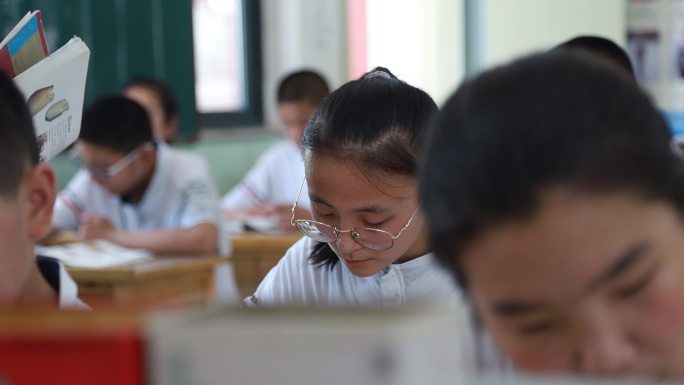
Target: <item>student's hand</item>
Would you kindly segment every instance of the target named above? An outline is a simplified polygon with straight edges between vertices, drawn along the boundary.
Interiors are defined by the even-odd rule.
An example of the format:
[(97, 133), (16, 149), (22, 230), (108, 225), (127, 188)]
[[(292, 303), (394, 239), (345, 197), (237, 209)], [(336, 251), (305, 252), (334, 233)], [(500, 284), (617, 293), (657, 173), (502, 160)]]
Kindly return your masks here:
[(85, 215), (81, 220), (79, 232), (79, 237), (83, 240), (110, 239), (112, 234), (116, 231), (112, 223), (103, 217), (89, 215)]

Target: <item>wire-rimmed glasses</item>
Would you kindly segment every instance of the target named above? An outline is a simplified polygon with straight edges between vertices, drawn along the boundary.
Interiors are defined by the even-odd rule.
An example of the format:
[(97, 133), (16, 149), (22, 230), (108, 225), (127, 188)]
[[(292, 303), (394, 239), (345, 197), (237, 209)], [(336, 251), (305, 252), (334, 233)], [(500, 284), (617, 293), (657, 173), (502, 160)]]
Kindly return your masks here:
[(319, 242), (329, 243), (338, 242), (342, 233), (349, 233), (353, 240), (360, 245), (369, 249), (380, 251), (388, 250), (394, 245), (394, 241), (409, 227), (418, 208), (416, 208), (404, 227), (395, 235), (385, 230), (374, 228), (357, 228), (342, 230), (330, 225), (310, 219), (295, 219), (295, 209), (305, 181), (304, 179), (298, 193), (292, 209), (291, 225), (295, 226), (301, 233)]

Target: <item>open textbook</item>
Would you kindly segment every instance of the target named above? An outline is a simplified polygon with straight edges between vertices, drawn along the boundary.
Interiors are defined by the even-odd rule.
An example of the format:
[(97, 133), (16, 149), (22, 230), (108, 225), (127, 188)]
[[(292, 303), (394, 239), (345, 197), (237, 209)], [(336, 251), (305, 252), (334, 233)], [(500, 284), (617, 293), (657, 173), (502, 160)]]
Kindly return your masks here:
[(40, 246), (36, 247), (36, 253), (39, 255), (47, 256), (59, 259), (68, 266), (86, 268), (105, 268), (114, 266), (123, 265), (151, 258), (153, 254), (145, 250), (126, 248), (105, 240), (96, 240), (89, 242), (78, 242), (52, 246)]
[(40, 160), (49, 160), (61, 152), (78, 138), (82, 117), (85, 88), (90, 51), (84, 42), (75, 36), (60, 48), (49, 55), (45, 39), (39, 10), (27, 13), (0, 44), (0, 64), (4, 53), (9, 55), (12, 68), (0, 65), (0, 68), (14, 78), (15, 83), (25, 96), (29, 110), (32, 116), (40, 151)]

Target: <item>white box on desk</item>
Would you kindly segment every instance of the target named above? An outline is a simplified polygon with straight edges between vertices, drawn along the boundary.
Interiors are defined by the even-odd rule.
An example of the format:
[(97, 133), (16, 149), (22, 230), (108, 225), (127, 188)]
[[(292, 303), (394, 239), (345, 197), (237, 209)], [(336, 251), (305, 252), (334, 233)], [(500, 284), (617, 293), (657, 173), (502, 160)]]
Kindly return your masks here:
[(160, 316), (150, 323), (148, 348), (151, 383), (157, 385), (210, 384), (342, 384), (346, 385), (377, 384), (459, 384), (465, 376), (460, 341), (465, 314), (441, 309), (374, 309), (250, 309), (226, 311), (206, 311), (193, 314)]

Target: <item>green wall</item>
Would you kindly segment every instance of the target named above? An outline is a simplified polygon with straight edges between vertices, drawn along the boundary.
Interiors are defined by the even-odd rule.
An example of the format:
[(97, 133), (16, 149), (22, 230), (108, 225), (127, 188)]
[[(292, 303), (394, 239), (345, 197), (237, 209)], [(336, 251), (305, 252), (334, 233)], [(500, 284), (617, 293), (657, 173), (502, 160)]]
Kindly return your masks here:
[(167, 81), (174, 89), (179, 99), (181, 140), (194, 138), (196, 134), (196, 116), (195, 107), (191, 1), (187, 0), (11, 0), (4, 3), (0, 15), (0, 32), (4, 36), (27, 11), (41, 10), (48, 45), (51, 51), (58, 48), (75, 35), (81, 37), (91, 49), (91, 59), (86, 87), (86, 105), (95, 98), (105, 94), (119, 91), (132, 75), (151, 75)]

